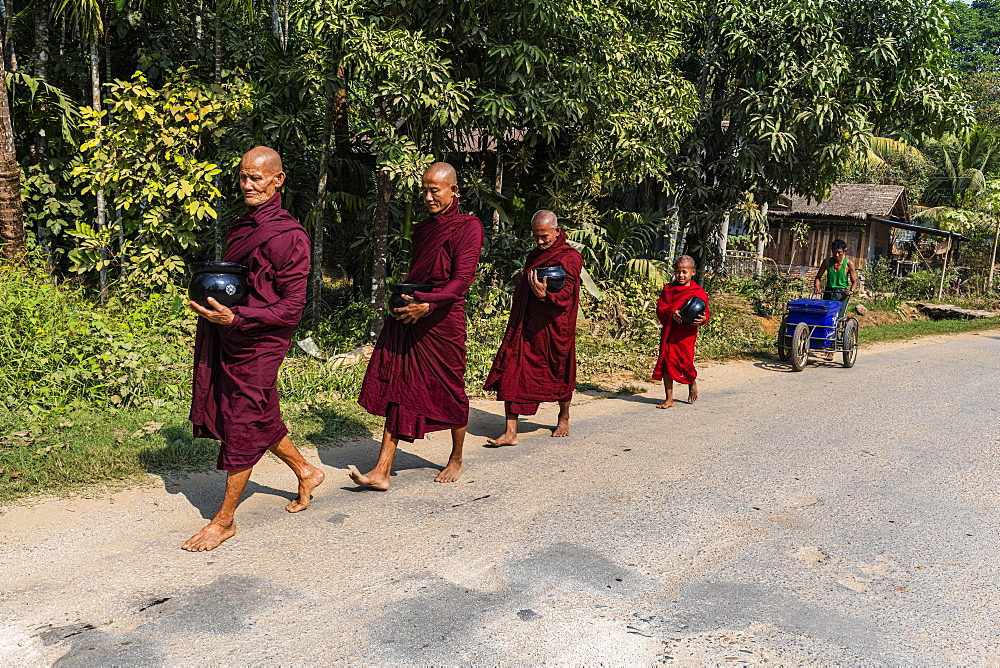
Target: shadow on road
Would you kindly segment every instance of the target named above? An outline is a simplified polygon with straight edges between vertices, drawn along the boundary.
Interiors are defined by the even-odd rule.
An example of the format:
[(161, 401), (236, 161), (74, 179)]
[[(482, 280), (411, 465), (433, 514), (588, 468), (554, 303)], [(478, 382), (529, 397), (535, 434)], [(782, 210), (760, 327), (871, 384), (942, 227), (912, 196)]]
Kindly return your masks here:
[(761, 360), (754, 363), (753, 366), (763, 370), (784, 373), (794, 373), (794, 370), (789, 362), (784, 362), (772, 360)]
[[(613, 400), (633, 402), (655, 405), (662, 403), (665, 399), (653, 396), (647, 396), (639, 394), (633, 395), (616, 395), (612, 397)], [(678, 401), (675, 394), (675, 401)], [(680, 387), (684, 387), (682, 384)]]
[[(505, 429), (505, 417), (471, 406), (467, 431), (468, 437), (466, 441), (467, 445), (485, 446), (485, 439), (498, 437)], [(555, 417), (551, 425), (537, 423), (529, 419), (522, 418), (519, 422), (518, 429), (520, 433), (526, 433), (538, 430), (550, 430), (555, 428)]]
[[(370, 470), (374, 465), (377, 459), (380, 447), (380, 441), (372, 439), (345, 446), (317, 447), (317, 453), (321, 462), (327, 466), (339, 469), (345, 469), (352, 464), (363, 472)], [(393, 475), (400, 471), (410, 469), (431, 469), (439, 471), (444, 469), (443, 463), (436, 463), (409, 452), (405, 449), (409, 444), (405, 442), (400, 442), (393, 461)], [(355, 485), (345, 478), (341, 489), (354, 492), (371, 491), (367, 488)]]
[[(214, 479), (206, 484), (195, 486), (185, 486), (184, 482), (169, 482), (165, 480), (165, 490), (171, 494), (182, 494), (190, 504), (198, 510), (202, 518), (210, 520), (218, 509), (221, 502), (225, 484), (225, 473), (219, 470)], [(290, 501), (297, 497), (297, 491), (292, 483), (288, 489), (278, 489), (265, 485), (260, 484), (251, 479), (247, 484), (241, 499), (241, 503), (251, 496), (258, 493), (267, 494), (280, 497)]]
[[(792, 367), (790, 362), (783, 362), (776, 360), (761, 360), (754, 363), (753, 366), (763, 370), (781, 373), (796, 373)], [(841, 358), (838, 352), (832, 360), (826, 360), (821, 356), (811, 355), (807, 362), (807, 368), (836, 368), (840, 369), (845, 368), (842, 363)]]

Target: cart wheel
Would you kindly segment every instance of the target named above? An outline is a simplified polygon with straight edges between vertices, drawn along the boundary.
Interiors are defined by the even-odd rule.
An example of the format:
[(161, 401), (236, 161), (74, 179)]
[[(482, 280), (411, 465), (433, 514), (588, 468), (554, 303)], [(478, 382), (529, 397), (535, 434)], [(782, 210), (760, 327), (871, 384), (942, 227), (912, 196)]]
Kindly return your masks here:
[(857, 321), (852, 318), (846, 322), (843, 332), (842, 346), (843, 350), (843, 367), (848, 368), (853, 367), (856, 361), (858, 349), (858, 326)]
[(798, 323), (791, 338), (790, 357), (792, 368), (796, 371), (800, 371), (804, 369), (808, 360), (810, 341), (810, 333), (809, 326), (805, 323)]
[(778, 334), (777, 343), (778, 356), (781, 361), (788, 361), (790, 357), (790, 337), (787, 336), (788, 317), (787, 315), (783, 317)]

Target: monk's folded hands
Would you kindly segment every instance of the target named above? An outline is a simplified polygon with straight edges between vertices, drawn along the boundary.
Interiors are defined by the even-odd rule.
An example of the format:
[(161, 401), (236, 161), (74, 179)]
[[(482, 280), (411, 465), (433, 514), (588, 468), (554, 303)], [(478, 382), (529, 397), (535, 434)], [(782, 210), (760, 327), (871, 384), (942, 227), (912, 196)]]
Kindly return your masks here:
[(532, 269), (528, 275), (529, 286), (536, 297), (543, 298), (546, 296), (547, 288), (547, 276), (540, 281), (537, 279), (537, 269)]
[(407, 306), (393, 309), (397, 314), (396, 318), (407, 324), (412, 324), (429, 313), (431, 309), (431, 305), (426, 302), (421, 302), (415, 301), (411, 295), (402, 295), (402, 298), (410, 302)]
[(213, 307), (213, 310), (206, 309), (199, 304), (193, 301), (189, 301), (189, 307), (193, 310), (200, 316), (205, 318), (211, 322), (227, 326), (232, 324), (234, 317), (234, 313), (227, 307), (219, 303), (212, 297), (208, 297), (209, 304)]

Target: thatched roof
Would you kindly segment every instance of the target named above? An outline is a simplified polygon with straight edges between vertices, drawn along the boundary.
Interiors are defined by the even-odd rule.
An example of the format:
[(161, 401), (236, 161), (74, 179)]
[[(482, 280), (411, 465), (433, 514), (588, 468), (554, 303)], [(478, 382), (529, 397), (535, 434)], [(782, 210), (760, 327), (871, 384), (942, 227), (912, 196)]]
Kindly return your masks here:
[(837, 184), (832, 187), (830, 194), (821, 201), (800, 196), (784, 196), (770, 210), (774, 215), (793, 218), (826, 219), (850, 219), (862, 221), (870, 217), (908, 221), (909, 215), (904, 186), (867, 184)]

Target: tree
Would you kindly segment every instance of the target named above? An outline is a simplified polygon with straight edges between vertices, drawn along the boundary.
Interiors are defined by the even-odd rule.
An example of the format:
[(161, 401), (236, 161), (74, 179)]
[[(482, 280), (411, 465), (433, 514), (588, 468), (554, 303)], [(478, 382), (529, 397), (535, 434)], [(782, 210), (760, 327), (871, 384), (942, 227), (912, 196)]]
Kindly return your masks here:
[(17, 162), (6, 81), (7, 77), (4, 58), (0, 57), (0, 257), (15, 262), (22, 260), (25, 252), (25, 235), (20, 180), (20, 170)]
[(963, 84), (972, 104), (976, 122), (980, 126), (1000, 127), (1000, 72), (979, 72), (968, 75), (963, 78)]
[(932, 177), (928, 190), (928, 202), (934, 206), (956, 206), (963, 195), (977, 193), (985, 188), (986, 181), (1000, 174), (1000, 135), (994, 129), (983, 126), (958, 134), (951, 134), (925, 142), (925, 151), (937, 165), (937, 173)]
[(686, 32), (689, 36), (682, 62), (684, 72), (697, 88), (701, 106), (694, 128), (675, 157), (672, 182), (681, 193), (680, 206), (689, 251), (703, 264), (716, 253), (722, 218), (749, 192), (765, 196), (781, 191), (821, 198), (835, 181), (849, 157), (861, 151), (870, 134), (905, 135), (912, 131), (929, 132), (967, 124), (971, 118), (955, 74), (948, 69), (948, 8), (943, 2), (915, 3), (908, 0), (830, 0), (735, 2), (704, 0)]
[(956, 67), (964, 73), (993, 72), (1000, 69), (1000, 2), (996, 0), (975, 0), (970, 4), (959, 0), (955, 0), (949, 4), (954, 16), (950, 32), (951, 46), (954, 53), (953, 61)]
[[(183, 72), (159, 89), (150, 88), (146, 79), (139, 72), (129, 81), (117, 81), (109, 86), (109, 111), (84, 110), (84, 124), (94, 137), (80, 146), (84, 159), (73, 174), (86, 180), (88, 191), (113, 190), (112, 204), (118, 218), (115, 222), (122, 235), (117, 257), (109, 252), (112, 227), (96, 228), (80, 220), (71, 233), (81, 244), (70, 252), (73, 272), (103, 271), (115, 265), (129, 270), (128, 280), (138, 289), (164, 289), (176, 280), (186, 265), (179, 254), (195, 243), (200, 226), (218, 216), (211, 204), (220, 194), (213, 182), (220, 171), (216, 163), (198, 158), (202, 143), (217, 143), (228, 130), (230, 122), (249, 107), (247, 87), (239, 85), (218, 86), (194, 83)], [(113, 120), (102, 124), (107, 115)]]

